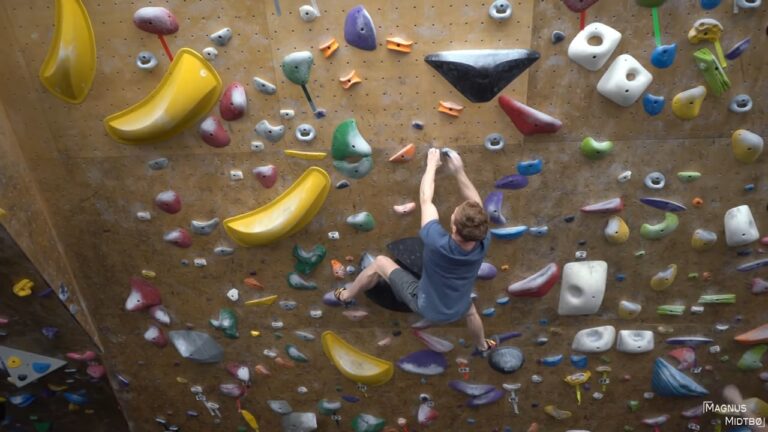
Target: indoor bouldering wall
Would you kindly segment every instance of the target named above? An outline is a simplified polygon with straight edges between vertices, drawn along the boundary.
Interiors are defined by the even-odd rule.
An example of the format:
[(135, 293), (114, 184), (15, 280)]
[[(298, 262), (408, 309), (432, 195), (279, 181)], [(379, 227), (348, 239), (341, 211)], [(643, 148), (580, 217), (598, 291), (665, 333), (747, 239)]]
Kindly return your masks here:
[[(83, 104), (71, 105), (51, 96), (36, 77), (53, 34), (54, 2), (5, 2), (2, 7), (5, 66), (0, 94), (7, 117), (3, 184), (25, 183), (25, 188), (5, 188), (0, 208), (37, 195), (45, 216), (39, 223), (25, 211), (9, 211), (4, 222), (53, 286), (63, 279), (59, 268), (71, 269), (72, 281), (104, 349), (103, 361), (132, 430), (160, 430), (156, 416), (184, 430), (234, 429), (247, 425), (238, 407), (256, 416), (263, 432), (281, 430), (281, 418), (265, 401), (287, 400), (295, 412), (315, 412), (320, 399), (340, 401), (341, 431), (361, 412), (381, 417), (396, 431), (398, 417), (406, 418), (409, 430), (422, 430), (416, 419), (420, 393), (429, 394), (439, 415), (428, 428), (447, 431), (525, 429), (536, 421), (542, 430), (643, 430), (642, 419), (669, 413), (668, 429), (682, 429), (689, 422), (679, 413), (718, 396), (725, 383), (737, 383), (746, 396), (766, 397), (764, 384), (757, 378), (764, 367), (744, 371), (736, 365), (748, 348), (732, 338), (766, 322), (765, 297), (749, 293), (753, 278), (765, 277), (765, 269), (738, 273), (736, 266), (763, 258), (759, 243), (727, 248), (722, 218), (729, 208), (749, 204), (761, 234), (766, 232), (766, 156), (749, 165), (735, 160), (730, 137), (739, 128), (766, 137), (766, 6), (734, 13), (730, 0), (707, 12), (696, 2), (667, 2), (658, 8), (662, 44), (677, 43), (677, 59), (667, 70), (651, 66), (649, 57), (655, 46), (651, 11), (632, 0), (601, 0), (587, 10), (584, 23), (602, 22), (623, 34), (618, 47), (600, 71), (588, 71), (567, 58), (568, 45), (579, 31), (580, 17), (559, 1), (515, 1), (511, 19), (498, 22), (488, 16), (489, 3), (425, 2), (364, 3), (376, 27), (377, 49), (365, 52), (344, 42), (344, 17), (358, 2), (319, 0), (319, 16), (311, 23), (300, 19), (300, 1), (279, 0), (280, 15), (269, 1), (84, 2), (94, 29), (98, 65), (92, 87)], [(488, 334), (522, 333), (501, 345), (519, 347), (526, 357), (522, 368), (507, 376), (492, 370), (485, 359), (473, 357), (463, 322), (427, 331), (454, 344), (442, 375), (422, 377), (397, 369), (385, 385), (361, 389), (337, 370), (323, 352), (319, 336), (329, 329), (363, 352), (393, 362), (425, 347), (409, 330), (418, 316), (389, 311), (363, 298), (350, 310), (325, 306), (322, 295), (342, 283), (331, 274), (331, 258), (356, 267), (362, 252), (385, 253), (388, 242), (417, 234), (420, 216), (395, 214), (391, 206), (415, 201), (428, 147), (447, 146), (459, 151), (483, 198), (522, 161), (543, 159), (543, 171), (520, 190), (505, 191), (501, 211), (510, 226), (547, 227), (547, 235), (493, 240), (487, 260), (500, 270), (495, 279), (476, 283), (477, 300)], [(104, 119), (141, 101), (160, 83), (170, 64), (157, 37), (134, 26), (133, 13), (145, 6), (166, 6), (178, 18), (179, 32), (163, 36), (174, 55), (182, 48), (219, 53), (211, 62), (224, 84), (242, 83), (249, 102), (244, 118), (223, 123), (231, 143), (218, 149), (205, 144), (198, 133), (199, 120), (173, 138), (145, 144), (119, 144), (105, 132)], [(525, 48), (540, 52), (540, 59), (500, 93), (560, 119), (564, 125), (556, 134), (522, 136), (495, 102), (471, 103), (423, 60), (425, 56), (443, 50)], [(321, 209), (303, 229), (266, 247), (238, 247), (220, 225), (208, 235), (194, 234), (190, 221), (224, 220), (272, 202), (312, 165), (329, 172), (331, 189)], [(514, 297), (505, 305), (506, 288), (550, 264), (577, 262), (576, 253), (607, 262), (607, 287), (599, 312), (585, 316), (558, 316), (559, 283), (543, 298)], [(698, 19), (710, 17), (723, 24), (723, 50), (750, 36), (752, 45), (725, 69), (732, 87), (720, 97), (708, 94), (696, 119), (681, 121), (671, 111), (674, 95), (706, 83), (691, 54), (713, 43), (689, 44), (686, 34)], [(598, 94), (595, 86), (616, 57), (627, 52), (654, 75), (647, 92), (666, 98), (666, 106), (659, 116), (647, 115), (640, 100), (625, 109)], [(667, 337), (702, 336), (714, 341), (694, 349), (698, 361), (683, 372), (711, 393), (701, 397), (649, 396), (654, 362), (660, 357), (676, 366)], [(640, 355), (610, 351), (589, 355), (586, 369), (570, 365), (571, 343), (579, 330), (609, 325), (618, 330), (652, 330), (656, 348)], [(351, 117), (373, 150), (373, 171), (355, 180), (335, 169), (330, 155), (318, 161), (288, 157), (283, 150), (330, 153), (334, 129)], [(211, 365), (183, 359), (172, 345), (144, 335), (152, 325), (168, 333), (188, 329), (208, 333), (223, 349), (223, 359)], [(449, 388), (448, 381), (463, 380), (456, 357), (469, 358), (468, 382), (489, 384), (520, 383), (518, 416), (506, 397), (479, 409), (465, 406), (468, 397)], [(320, 243), (329, 251), (324, 261), (307, 279), (317, 284), (317, 290), (294, 290), (285, 280), (296, 264), (291, 252), (296, 243), (307, 250)], [(687, 205), (673, 233), (658, 241), (641, 237), (641, 225), (661, 223), (665, 213), (639, 202), (642, 197), (662, 198)], [(132, 278), (157, 287), (171, 324), (161, 325), (146, 311), (126, 311)], [(281, 65), (287, 54), (309, 50), (315, 58), (306, 89), (326, 117), (315, 118), (301, 88), (284, 77)], [(610, 244), (603, 234), (610, 215), (581, 213), (582, 206), (622, 197), (625, 207), (619, 214), (631, 231), (625, 244)], [(435, 197), (444, 224), (460, 199), (454, 179), (439, 172)], [(239, 401), (220, 392), (219, 385), (238, 382), (226, 367), (233, 362), (248, 366), (252, 383)], [(587, 136), (615, 144), (612, 152), (599, 160), (589, 160), (579, 149)], [(226, 307), (235, 312), (239, 337), (233, 340), (209, 324)], [(182, 209), (171, 215), (154, 205), (155, 196), (169, 189), (179, 194)], [(709, 251), (695, 251), (690, 240), (696, 228), (715, 232), (719, 239)], [(673, 263), (677, 266), (677, 279), (664, 291), (651, 290), (650, 279)], [(364, 210), (375, 216), (375, 229), (361, 233), (345, 223), (347, 217)], [(562, 380), (581, 369), (593, 372), (578, 406), (574, 388)], [(285, 127), (285, 136), (275, 143), (253, 131), (261, 120)], [(727, 109), (732, 96), (749, 93), (755, 105), (749, 113), (735, 114)], [(180, 248), (162, 238), (177, 227), (190, 231), (191, 247)], [(277, 167), (276, 183), (267, 189), (251, 171), (269, 165)], [(401, 165), (387, 160), (410, 142), (417, 146), (414, 159)], [(154, 71), (140, 70), (135, 61), (141, 51), (151, 51), (159, 62)], [(697, 304), (701, 295), (735, 294), (734, 304)], [(414, 41), (410, 54), (385, 48), (390, 36)], [(652, 171), (666, 176), (665, 188), (652, 191), (642, 183)], [(633, 320), (618, 317), (621, 300), (643, 306)], [(501, 134), (506, 144), (500, 152), (487, 151), (483, 141), (491, 133)], [(313, 125), (318, 136), (309, 144), (294, 137), (300, 124)], [(222, 47), (207, 38), (224, 27), (232, 28), (232, 39)], [(438, 111), (440, 101), (465, 106), (458, 118)], [(276, 95), (263, 94), (253, 85), (254, 76), (277, 86)], [(307, 363), (287, 363), (289, 343), (310, 359)], [(657, 314), (663, 305), (685, 306), (681, 317)], [(610, 365), (610, 383), (602, 390), (597, 366)], [(316, 414), (320, 431), (336, 428), (330, 415)], [(548, 404), (573, 415), (557, 421), (544, 411)], [(702, 178), (690, 183), (678, 180), (677, 172), (700, 172)], [(354, 70), (362, 81), (345, 90), (342, 80)], [(339, 49), (326, 59), (321, 48), (334, 37)], [(62, 263), (44, 258), (52, 249), (62, 251)], [(220, 407), (207, 409), (195, 387)], [(245, 304), (277, 294), (274, 304)], [(552, 31), (563, 31), (566, 40), (553, 45)], [(363, 319), (351, 321), (349, 311), (368, 312)], [(130, 378), (130, 388), (122, 388), (116, 374)], [(294, 110), (295, 118), (281, 118), (280, 110)], [(616, 180), (624, 171), (633, 171), (628, 182)], [(708, 431), (714, 415), (698, 421)], [(50, 224), (50, 235), (31, 227)], [(186, 246), (184, 237), (168, 239)]]

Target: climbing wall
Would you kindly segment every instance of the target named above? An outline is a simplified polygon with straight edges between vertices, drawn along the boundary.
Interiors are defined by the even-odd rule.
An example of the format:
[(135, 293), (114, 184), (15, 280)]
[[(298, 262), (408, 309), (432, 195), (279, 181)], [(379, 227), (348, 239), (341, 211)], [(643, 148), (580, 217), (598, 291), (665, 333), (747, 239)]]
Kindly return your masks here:
[[(594, 90), (604, 70), (589, 72), (567, 59), (567, 46), (579, 30), (579, 17), (557, 1), (513, 1), (513, 18), (501, 23), (488, 18), (489, 3), (408, 2), (365, 4), (376, 25), (378, 48), (370, 53), (347, 45), (342, 34), (345, 15), (357, 2), (319, 0), (320, 17), (308, 24), (297, 16), (301, 2), (282, 0), (280, 17), (268, 1), (168, 2), (113, 2), (85, 0), (96, 35), (98, 66), (93, 88), (82, 105), (68, 105), (49, 95), (35, 77), (53, 32), (54, 8), (48, 1), (8, 2), (2, 6), (3, 56), (7, 61), (0, 93), (8, 122), (2, 129), (12, 138), (2, 183), (29, 185), (3, 188), (1, 207), (9, 211), (4, 221), (53, 286), (63, 279), (57, 263), (46, 259), (53, 236), (40, 235), (29, 210), (13, 208), (37, 190), (47, 223), (72, 275), (71, 290), (85, 301), (79, 311), (92, 320), (115, 391), (133, 431), (159, 429), (156, 416), (187, 430), (209, 430), (214, 422), (231, 431), (244, 424), (234, 400), (218, 392), (219, 384), (237, 382), (223, 366), (232, 361), (251, 366), (252, 384), (239, 404), (258, 418), (263, 431), (280, 430), (280, 418), (264, 401), (286, 399), (296, 412), (315, 412), (319, 399), (343, 400), (342, 431), (359, 412), (385, 417), (393, 428), (398, 417), (407, 417), (411, 431), (420, 430), (415, 417), (421, 392), (430, 395), (440, 416), (429, 429), (451, 431), (523, 428), (537, 421), (543, 430), (643, 428), (640, 419), (669, 413), (669, 430), (686, 426), (678, 412), (699, 404), (703, 398), (646, 398), (654, 360), (672, 349), (664, 344), (666, 337), (696, 335), (713, 338), (721, 353), (696, 348), (701, 372), (685, 371), (717, 398), (724, 383), (738, 383), (745, 395), (766, 397), (756, 371), (741, 371), (735, 366), (745, 349), (732, 341), (732, 336), (765, 323), (765, 298), (750, 295), (747, 282), (765, 272), (737, 273), (735, 266), (760, 257), (757, 248), (728, 249), (723, 239), (723, 214), (734, 205), (750, 204), (761, 232), (766, 231), (766, 156), (749, 166), (735, 162), (730, 149), (730, 134), (741, 127), (766, 137), (765, 28), (768, 9), (732, 13), (730, 1), (707, 13), (694, 2), (668, 2), (659, 9), (663, 43), (678, 42), (678, 58), (669, 70), (654, 69), (647, 60), (654, 44), (650, 11), (631, 0), (603, 0), (589, 9), (585, 20), (607, 23), (624, 34), (615, 54), (630, 53), (655, 75), (649, 92), (667, 97), (667, 109), (657, 117), (646, 116), (640, 103), (621, 109)], [(494, 309), (494, 316), (483, 318), (488, 335), (518, 330), (522, 336), (504, 343), (522, 348), (527, 362), (513, 375), (496, 374), (482, 358), (470, 360), (470, 381), (490, 384), (521, 383), (519, 417), (506, 400), (475, 409), (464, 406), (467, 397), (451, 390), (446, 383), (461, 378), (454, 359), (471, 353), (463, 322), (429, 330), (457, 346), (447, 354), (448, 369), (440, 376), (424, 378), (397, 370), (389, 383), (363, 391), (339, 373), (322, 352), (318, 336), (329, 329), (365, 352), (392, 361), (424, 347), (408, 330), (418, 316), (387, 311), (362, 298), (357, 308), (370, 314), (356, 323), (322, 303), (322, 294), (336, 286), (328, 261), (353, 256), (353, 266), (362, 252), (384, 253), (388, 242), (417, 233), (419, 215), (397, 216), (390, 207), (417, 199), (424, 158), (430, 144), (458, 149), (482, 197), (492, 191), (494, 180), (514, 172), (515, 163), (541, 157), (545, 169), (523, 190), (505, 192), (502, 211), (511, 225), (548, 226), (547, 236), (493, 241), (487, 261), (510, 269), (476, 286), (478, 310)], [(213, 47), (207, 36), (224, 27), (232, 27), (233, 37), (212, 62), (226, 86), (235, 80), (245, 86), (249, 104), (245, 118), (225, 124), (232, 142), (225, 148), (204, 145), (194, 127), (160, 144), (122, 145), (107, 137), (101, 120), (141, 100), (159, 83), (169, 64), (156, 37), (133, 26), (132, 14), (142, 6), (165, 6), (177, 16), (181, 30), (166, 38), (171, 49)], [(272, 201), (311, 165), (329, 172), (332, 186), (344, 179), (329, 160), (309, 161), (285, 157), (282, 150), (329, 151), (334, 127), (352, 117), (374, 150), (374, 171), (345, 189), (332, 189), (322, 209), (302, 232), (266, 247), (237, 249), (232, 256), (215, 256), (214, 247), (236, 247), (221, 227), (208, 236), (193, 235), (191, 248), (181, 249), (162, 241), (163, 233), (197, 220), (235, 216)], [(423, 61), (425, 55), (439, 51), (477, 48), (533, 48), (542, 58), (502, 92), (560, 119), (565, 126), (556, 134), (523, 138), (494, 102), (473, 105)], [(579, 250), (608, 263), (608, 287), (599, 313), (584, 317), (557, 317), (559, 286), (542, 299), (514, 299), (507, 305), (496, 304), (507, 286), (554, 262), (563, 267)], [(679, 121), (669, 109), (673, 95), (704, 82), (693, 62), (686, 35), (694, 20), (713, 16), (724, 25), (723, 48), (751, 35), (752, 47), (726, 69), (733, 88), (721, 97), (708, 96), (698, 119)], [(123, 310), (131, 276), (151, 273), (173, 322), (165, 331), (189, 328), (210, 333), (224, 349), (224, 361), (206, 366), (182, 359), (173, 347), (157, 348), (142, 337), (153, 321), (147, 313)], [(588, 357), (593, 376), (580, 407), (564, 377), (578, 371), (568, 363), (571, 341), (578, 330), (602, 325), (655, 332), (655, 351), (633, 356), (612, 351)], [(295, 243), (307, 248), (319, 243), (328, 248), (328, 257), (309, 278), (320, 286), (314, 291), (293, 290), (285, 281), (294, 264), (290, 251)], [(688, 205), (674, 234), (658, 242), (639, 237), (641, 223), (660, 223), (664, 214), (638, 202), (644, 196), (659, 196)], [(629, 242), (610, 246), (602, 236), (608, 216), (579, 214), (580, 206), (622, 196), (627, 206), (620, 214), (631, 227)], [(300, 88), (284, 78), (279, 65), (287, 54), (307, 49), (316, 58), (307, 90), (328, 116), (314, 119)], [(453, 179), (439, 172), (436, 201), (444, 222), (460, 199)], [(586, 136), (615, 141), (614, 153), (594, 162), (580, 155), (579, 143)], [(233, 308), (238, 319), (239, 339), (229, 339), (207, 322), (223, 308)], [(263, 354), (267, 348), (283, 354), (286, 344), (295, 344), (311, 361), (286, 368)], [(171, 216), (153, 205), (154, 195), (170, 188), (180, 194), (183, 210)], [(678, 265), (678, 280), (664, 292), (650, 291), (649, 279), (670, 264)], [(712, 229), (721, 238), (711, 251), (695, 252), (689, 242), (696, 228)], [(274, 144), (256, 135), (252, 128), (263, 119), (286, 126), (286, 137)], [(706, 305), (701, 315), (688, 312), (702, 294), (736, 294), (735, 305)], [(357, 232), (343, 221), (361, 210), (373, 213), (377, 225), (371, 233)], [(252, 168), (269, 164), (278, 167), (277, 184), (266, 190), (250, 173)], [(273, 294), (298, 303), (290, 312), (278, 306), (245, 306), (245, 301)], [(731, 96), (749, 93), (755, 102), (751, 113), (736, 115), (726, 109)], [(644, 309), (634, 321), (617, 319), (619, 300), (637, 301)], [(417, 158), (401, 166), (386, 160), (410, 142), (417, 145)], [(160, 63), (153, 71), (138, 70), (134, 59), (143, 49), (153, 51)], [(654, 170), (665, 174), (668, 185), (659, 192), (644, 188), (642, 179)], [(292, 134), (301, 122), (315, 126), (318, 137), (310, 144), (300, 143)], [(484, 137), (496, 131), (506, 138), (505, 149), (495, 154), (483, 149)], [(385, 49), (387, 36), (415, 41), (410, 54)], [(210, 413), (189, 389), (199, 385), (208, 399), (219, 403), (220, 417)], [(435, 110), (441, 99), (466, 106), (458, 119)], [(250, 84), (255, 75), (278, 86), (277, 95), (263, 95)], [(595, 368), (605, 362), (613, 368), (610, 385), (602, 392)], [(656, 307), (669, 304), (686, 305), (683, 317), (658, 316)], [(559, 423), (543, 412), (547, 404), (574, 413)], [(355, 69), (363, 81), (345, 91), (338, 79)], [(680, 171), (700, 171), (703, 177), (695, 183), (681, 183), (674, 175)], [(334, 36), (341, 47), (327, 60), (318, 48)], [(560, 366), (546, 367), (536, 360), (559, 354), (566, 355)], [(146, 163), (165, 156), (169, 167), (153, 171)], [(564, 31), (567, 40), (554, 46), (549, 39), (553, 30)], [(318, 415), (319, 430), (335, 428), (329, 416)], [(312, 332), (316, 341), (300, 341), (294, 330)], [(280, 109), (295, 109), (295, 119), (280, 120)], [(629, 169), (634, 173), (628, 183), (619, 183), (616, 176)], [(265, 288), (256, 290), (242, 280), (255, 277)], [(244, 180), (231, 181), (230, 170), (243, 170)], [(115, 374), (130, 378), (129, 388), (120, 387)], [(225, 294), (237, 287), (240, 299), (233, 303)], [(263, 152), (251, 151), (252, 140), (266, 144)], [(138, 220), (139, 210), (153, 213), (150, 221)], [(268, 367), (270, 377), (255, 373), (258, 364)], [(637, 413), (626, 407), (629, 400), (640, 401)], [(694, 209), (692, 198), (701, 197), (705, 205)], [(339, 231), (340, 240), (328, 240), (329, 231)], [(311, 318), (309, 312), (322, 309), (322, 319)], [(423, 131), (410, 126), (415, 120), (424, 123)], [(204, 268), (193, 265), (194, 259), (206, 259)], [(389, 346), (377, 344), (392, 335)], [(591, 397), (600, 389), (603, 400)]]

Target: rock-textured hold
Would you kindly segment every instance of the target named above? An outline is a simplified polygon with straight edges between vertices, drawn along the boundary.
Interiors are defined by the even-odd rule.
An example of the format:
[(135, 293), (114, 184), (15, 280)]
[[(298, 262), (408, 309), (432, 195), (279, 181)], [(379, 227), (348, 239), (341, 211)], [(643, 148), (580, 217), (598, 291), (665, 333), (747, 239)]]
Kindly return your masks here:
[(305, 250), (298, 246), (300, 245), (295, 245), (293, 249), (293, 255), (296, 260), (295, 271), (306, 275), (312, 272), (324, 259), (327, 253), (326, 248), (322, 245), (319, 244), (314, 246), (311, 250)]
[(498, 372), (505, 374), (510, 374), (520, 369), (524, 363), (524, 354), (519, 348), (506, 346), (498, 348), (492, 351), (488, 358), (489, 365)]
[(520, 132), (527, 136), (546, 133), (556, 133), (562, 126), (562, 122), (551, 116), (526, 105), (506, 95), (501, 95), (498, 100), (500, 106)]
[(282, 428), (283, 432), (312, 432), (317, 430), (317, 419), (315, 413), (305, 412), (291, 412), (291, 413), (283, 416), (281, 420)]
[(209, 322), (214, 328), (222, 330), (225, 336), (229, 338), (234, 339), (239, 337), (237, 326), (237, 318), (234, 310), (227, 308), (222, 308), (219, 312), (218, 319), (210, 319)]
[(660, 396), (673, 397), (699, 397), (709, 395), (708, 391), (682, 372), (678, 370), (661, 358), (657, 358), (654, 364), (652, 379), (652, 388), (655, 393)]
[(363, 5), (359, 5), (350, 10), (346, 17), (344, 27), (344, 35), (345, 39), (349, 45), (364, 50), (371, 51), (375, 50), (377, 46), (376, 33), (376, 28), (370, 15)]

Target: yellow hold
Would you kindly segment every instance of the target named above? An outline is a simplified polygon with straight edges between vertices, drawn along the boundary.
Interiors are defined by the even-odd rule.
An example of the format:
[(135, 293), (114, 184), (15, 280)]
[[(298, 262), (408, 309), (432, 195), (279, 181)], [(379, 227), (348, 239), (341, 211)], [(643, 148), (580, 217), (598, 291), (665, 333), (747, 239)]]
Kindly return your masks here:
[(758, 159), (762, 152), (764, 147), (764, 141), (762, 137), (748, 130), (742, 129), (738, 129), (732, 135), (732, 151), (737, 161), (748, 164), (753, 163)]
[(242, 416), (246, 422), (251, 428), (253, 431), (258, 432), (259, 430), (259, 426), (257, 421), (255, 417), (249, 412), (245, 410), (240, 410), (240, 412)]
[(652, 277), (650, 284), (652, 289), (656, 291), (662, 291), (671, 286), (675, 279), (677, 274), (677, 267), (675, 264), (671, 264), (664, 270), (658, 273)]
[(23, 279), (15, 284), (12, 288), (14, 294), (20, 297), (24, 297), (28, 296), (32, 294), (32, 288), (34, 284), (31, 280), (27, 279)]
[(94, 33), (89, 16), (81, 0), (55, 0), (55, 7), (56, 12), (55, 21), (55, 30), (48, 52), (39, 72), (39, 79), (47, 90), (56, 97), (69, 103), (78, 104), (84, 101), (88, 94), (94, 80), (96, 69), (96, 50)]
[(270, 305), (274, 303), (277, 299), (279, 297), (276, 295), (272, 295), (270, 296), (264, 297), (252, 300), (245, 302), (246, 307), (247, 306), (262, 305)]
[(325, 331), (321, 337), (323, 349), (326, 355), (342, 374), (346, 377), (355, 382), (373, 386), (381, 385), (389, 381), (393, 375), (394, 371), (393, 364), (388, 361), (374, 357), (355, 348), (339, 337), (331, 331)]
[(291, 157), (308, 160), (322, 160), (327, 156), (327, 152), (309, 152), (293, 150), (284, 150), (284, 155)]
[(221, 80), (215, 69), (197, 52), (188, 48), (182, 48), (175, 56), (166, 74), (158, 86), (145, 98), (135, 105), (108, 117), (103, 121), (107, 132), (116, 141), (126, 144), (142, 144), (169, 139), (196, 123), (210, 111), (218, 101), (222, 86)]
[(278, 197), (269, 203), (259, 208), (244, 214), (226, 219), (223, 223), (226, 233), (236, 242), (245, 247), (267, 245), (285, 237), (295, 234), (311, 221), (323, 205), (330, 189), (330, 177), (325, 171), (317, 167), (309, 167), (298, 180)]
[(698, 117), (703, 102), (707, 94), (706, 87), (702, 86), (699, 86), (680, 93), (675, 96), (672, 103), (672, 112), (679, 118), (685, 120), (690, 120)]
[(617, 216), (611, 216), (604, 230), (604, 234), (608, 242), (614, 244), (621, 244), (627, 241), (630, 233), (629, 227), (621, 217)]
[(714, 246), (717, 240), (717, 234), (711, 231), (706, 230), (702, 229), (698, 229), (693, 232), (691, 242), (692, 248), (697, 251), (702, 251), (710, 249)]
[(619, 302), (619, 308), (618, 313), (619, 317), (623, 319), (633, 319), (637, 317), (640, 313), (642, 309), (641, 305), (637, 303), (624, 300)]

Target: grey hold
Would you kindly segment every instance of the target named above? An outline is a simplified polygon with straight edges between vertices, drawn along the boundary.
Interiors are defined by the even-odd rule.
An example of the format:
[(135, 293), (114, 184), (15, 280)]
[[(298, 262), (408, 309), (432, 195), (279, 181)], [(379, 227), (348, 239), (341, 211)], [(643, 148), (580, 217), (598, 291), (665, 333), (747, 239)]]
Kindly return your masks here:
[(266, 120), (262, 120), (256, 125), (255, 130), (257, 134), (268, 140), (272, 142), (277, 142), (281, 140), (285, 133), (285, 126), (281, 125), (277, 126), (273, 126)]
[(748, 112), (752, 109), (753, 105), (752, 99), (749, 95), (745, 94), (739, 94), (732, 98), (729, 106), (729, 110), (735, 113), (744, 113)]
[(252, 81), (255, 88), (262, 93), (266, 95), (274, 95), (277, 91), (276, 86), (269, 82), (258, 77), (254, 77)]
[(519, 348), (513, 347), (502, 347), (494, 350), (488, 358), (489, 365), (495, 370), (504, 374), (510, 374), (516, 371), (522, 367), (524, 363), (524, 357), (523, 353)]
[(169, 338), (181, 356), (199, 363), (213, 363), (221, 361), (223, 357), (223, 349), (211, 336), (206, 333), (195, 331), (183, 330), (181, 331), (173, 331), (169, 332)]
[(491, 133), (493, 134), (488, 135), (485, 139), (484, 145), (487, 150), (495, 152), (495, 151), (499, 151), (503, 149), (505, 145), (505, 140), (500, 134), (496, 133)]
[(288, 402), (284, 400), (268, 400), (267, 403), (270, 408), (275, 412), (282, 415), (286, 415), (293, 412), (292, 408)]
[(151, 160), (148, 163), (148, 167), (153, 170), (161, 170), (165, 168), (169, 165), (169, 160), (166, 158), (159, 158)]
[(233, 254), (234, 254), (234, 248), (222, 246), (221, 246), (214, 248), (214, 254), (218, 256), (229, 256)]
[(652, 172), (645, 177), (644, 182), (645, 186), (650, 189), (657, 190), (663, 189), (665, 185), (665, 181), (666, 181), (665, 177), (662, 173), (658, 172)]
[(489, 16), (494, 19), (498, 21), (505, 21), (509, 19), (512, 15), (512, 6), (508, 0), (495, 0), (491, 5), (489, 9)]
[(226, 45), (230, 40), (232, 36), (232, 30), (229, 28), (224, 28), (210, 35), (209, 38), (210, 40), (220, 46)]
[(553, 31), (552, 35), (551, 36), (551, 40), (552, 44), (557, 44), (565, 40), (566, 36), (564, 32), (555, 30), (557, 31)]
[(279, 304), (280, 308), (286, 311), (290, 311), (296, 309), (297, 305), (297, 302), (293, 301), (284, 300), (279, 302)]
[(206, 221), (199, 221), (193, 220), (190, 227), (192, 231), (196, 234), (201, 235), (209, 235), (218, 227), (220, 222), (219, 218), (215, 217), (213, 219)]
[(139, 69), (146, 70), (152, 70), (158, 65), (158, 61), (156, 57), (152, 52), (148, 51), (143, 51), (138, 54), (136, 61), (136, 64)]
[(317, 430), (317, 420), (314, 413), (296, 413), (294, 412), (282, 417), (282, 424), (283, 432), (312, 432)]
[(295, 136), (298, 141), (308, 143), (314, 140), (316, 136), (316, 130), (312, 125), (308, 124), (301, 124), (296, 128), (295, 132)]

